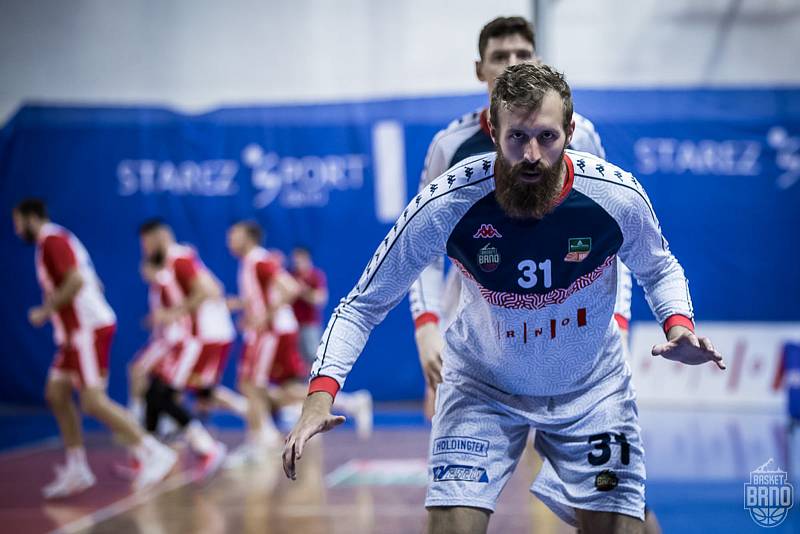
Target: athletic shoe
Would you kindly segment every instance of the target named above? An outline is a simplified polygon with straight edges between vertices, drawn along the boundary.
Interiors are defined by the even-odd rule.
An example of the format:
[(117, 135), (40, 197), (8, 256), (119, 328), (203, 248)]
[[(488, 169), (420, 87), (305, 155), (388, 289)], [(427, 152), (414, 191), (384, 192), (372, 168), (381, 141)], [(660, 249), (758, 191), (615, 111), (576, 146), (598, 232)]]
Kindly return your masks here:
[(86, 468), (68, 468), (57, 464), (54, 469), (56, 476), (55, 480), (43, 488), (42, 492), (45, 499), (52, 499), (68, 497), (82, 492), (96, 484), (96, 479), (90, 470)]
[(201, 456), (200, 462), (194, 473), (194, 480), (196, 481), (205, 480), (211, 477), (224, 463), (227, 453), (227, 448), (224, 443), (217, 441), (212, 451)]
[(165, 479), (176, 464), (178, 459), (178, 454), (170, 448), (155, 441), (150, 447), (145, 458), (141, 461), (141, 468), (133, 483), (134, 489), (138, 491), (152, 486)]

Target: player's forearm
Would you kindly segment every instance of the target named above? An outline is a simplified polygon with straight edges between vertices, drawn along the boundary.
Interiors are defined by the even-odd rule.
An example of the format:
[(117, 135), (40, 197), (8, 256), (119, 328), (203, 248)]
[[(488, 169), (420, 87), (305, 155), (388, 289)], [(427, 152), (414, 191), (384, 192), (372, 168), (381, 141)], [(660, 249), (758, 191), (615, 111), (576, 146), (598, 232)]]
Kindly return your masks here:
[(77, 271), (71, 271), (66, 277), (60, 286), (59, 286), (49, 295), (44, 305), (48, 312), (56, 312), (73, 301), (83, 286), (83, 279)]

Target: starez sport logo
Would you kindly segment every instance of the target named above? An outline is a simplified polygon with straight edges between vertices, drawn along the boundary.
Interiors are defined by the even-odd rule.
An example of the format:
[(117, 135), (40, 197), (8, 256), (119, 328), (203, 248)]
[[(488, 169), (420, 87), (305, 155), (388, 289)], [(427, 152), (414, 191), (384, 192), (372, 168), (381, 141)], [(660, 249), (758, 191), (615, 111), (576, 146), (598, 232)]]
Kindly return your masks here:
[[(784, 522), (793, 503), (794, 495), (794, 488), (788, 481), (786, 472), (781, 470), (775, 466), (773, 459), (771, 459), (750, 474), (750, 482), (744, 484), (744, 508), (749, 511), (754, 522), (760, 526), (769, 528), (777, 526)], [(771, 465), (776, 467), (772, 469), (768, 469)]]

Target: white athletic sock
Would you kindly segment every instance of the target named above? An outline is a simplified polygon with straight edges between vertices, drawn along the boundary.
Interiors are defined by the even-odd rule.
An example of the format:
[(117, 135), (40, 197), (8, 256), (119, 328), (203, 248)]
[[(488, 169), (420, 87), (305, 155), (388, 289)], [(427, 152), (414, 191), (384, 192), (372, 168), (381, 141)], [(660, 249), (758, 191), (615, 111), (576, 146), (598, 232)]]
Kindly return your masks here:
[(131, 414), (136, 422), (140, 422), (143, 420), (144, 412), (144, 403), (142, 397), (134, 397), (130, 399), (128, 409)]
[(66, 465), (67, 469), (88, 470), (89, 468), (84, 446), (77, 446), (77, 447), (66, 448)]
[(195, 419), (188, 424), (186, 432), (187, 441), (194, 452), (201, 454), (208, 454), (213, 451), (216, 445), (216, 441), (214, 439), (200, 422)]

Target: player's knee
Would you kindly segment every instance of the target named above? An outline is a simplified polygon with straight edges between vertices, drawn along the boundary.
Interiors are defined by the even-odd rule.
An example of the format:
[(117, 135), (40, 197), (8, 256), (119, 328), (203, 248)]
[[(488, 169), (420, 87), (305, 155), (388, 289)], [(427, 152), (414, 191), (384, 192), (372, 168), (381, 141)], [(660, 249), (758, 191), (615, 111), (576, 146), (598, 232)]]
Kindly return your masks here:
[(85, 388), (81, 393), (80, 397), (81, 409), (85, 414), (92, 416), (97, 416), (101, 411), (103, 407), (103, 403), (105, 394), (101, 391), (89, 388)]
[(427, 534), (485, 534), (487, 530), (490, 513), (490, 511), (485, 509), (462, 506), (453, 506), (449, 507), (429, 507), (428, 510)]
[(45, 400), (52, 409), (57, 409), (65, 405), (65, 403), (69, 401), (69, 392), (60, 384), (54, 381), (49, 381), (46, 386), (45, 391)]

